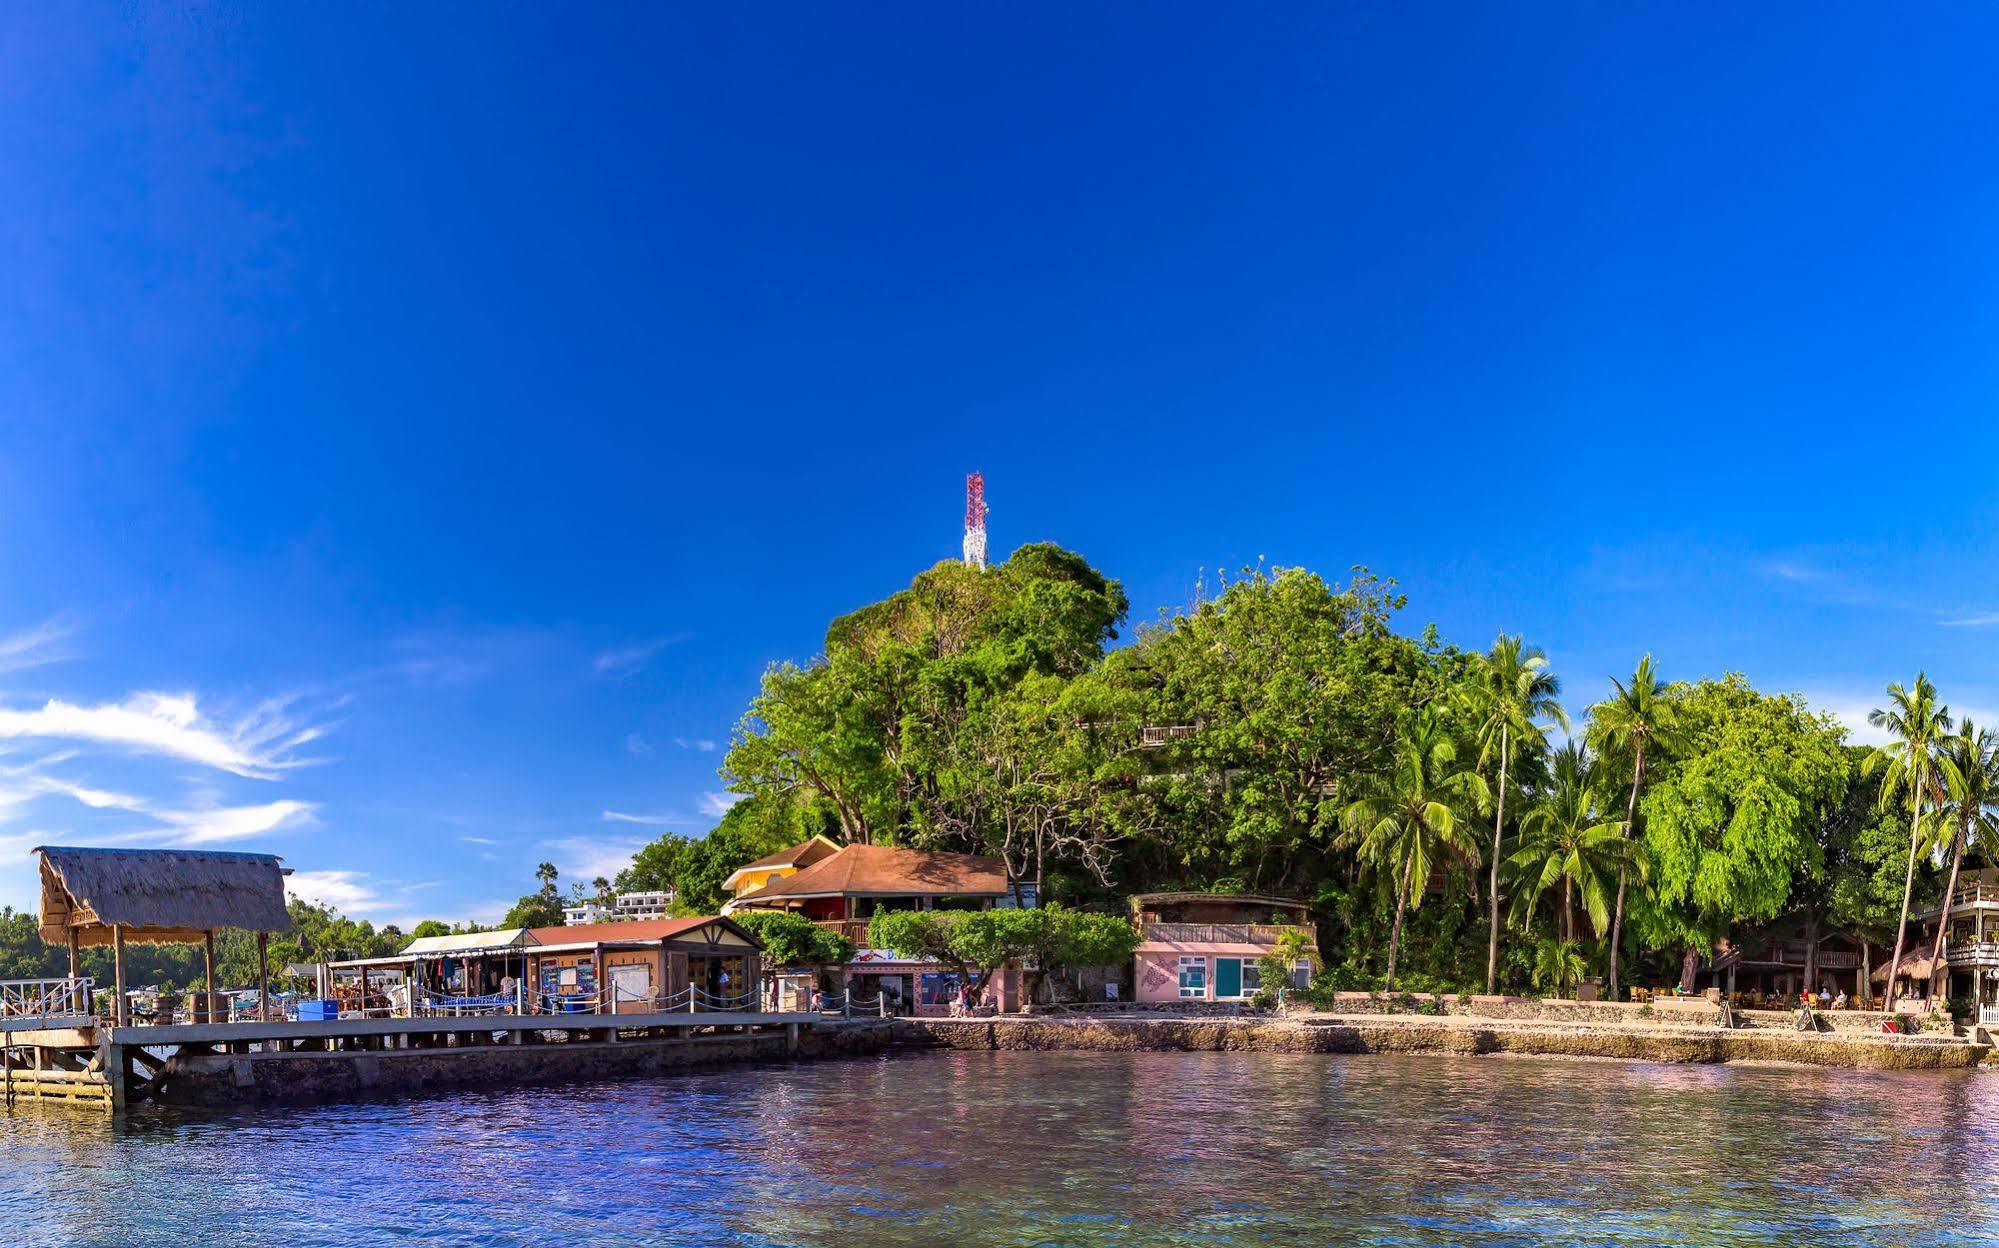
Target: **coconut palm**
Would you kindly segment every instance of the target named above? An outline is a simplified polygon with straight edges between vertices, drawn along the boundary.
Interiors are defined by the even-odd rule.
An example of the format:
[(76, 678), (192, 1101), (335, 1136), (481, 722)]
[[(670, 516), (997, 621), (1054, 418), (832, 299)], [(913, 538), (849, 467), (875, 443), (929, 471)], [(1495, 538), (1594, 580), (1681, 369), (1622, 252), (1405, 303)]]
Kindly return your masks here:
[(1968, 718), (1960, 723), (1956, 734), (1948, 739), (1938, 761), (1943, 794), (1943, 806), (1939, 812), (1948, 828), (1950, 871), (1932, 954), (1932, 967), (1941, 965), (1950, 907), (1964, 854), (1975, 844), (1989, 852), (1999, 845), (1999, 738), (1990, 730), (1977, 729)]
[(1526, 647), (1520, 637), (1501, 635), (1487, 654), (1479, 657), (1470, 675), (1467, 693), (1476, 718), (1480, 769), (1493, 766), (1497, 778), (1492, 790), (1495, 810), (1489, 885), (1490, 923), (1486, 992), (1496, 992), (1500, 917), (1499, 869), (1509, 773), (1516, 756), (1523, 748), (1541, 749), (1545, 741), (1539, 721), (1546, 719), (1565, 727), (1568, 721), (1558, 702), (1560, 686), (1539, 649)]
[(1507, 861), (1519, 883), (1514, 898), (1515, 919), (1526, 927), (1541, 897), (1559, 882), (1562, 889), (1558, 939), (1566, 945), (1576, 946), (1575, 913), (1578, 898), (1599, 939), (1609, 926), (1612, 883), (1634, 870), (1635, 844), (1625, 836), (1623, 822), (1603, 817), (1596, 780), (1597, 765), (1580, 743), (1570, 742), (1555, 754), (1548, 790), (1525, 813), (1516, 849)]
[[(1658, 676), (1649, 653), (1640, 660), (1628, 684), (1612, 678), (1615, 695), (1590, 709), (1590, 734), (1600, 749), (1630, 757), (1633, 772), (1626, 806), (1624, 834), (1636, 846), (1636, 814), (1648, 762), (1656, 751), (1676, 749), (1678, 738), (1671, 725), (1671, 708), (1665, 697), (1666, 685)], [(1612, 1001), (1620, 999), (1621, 938), (1629, 871), (1620, 868), (1610, 929), (1608, 989)]]
[(1911, 835), (1897, 936), (1889, 969), (1886, 1004), (1893, 1009), (1912, 896), (1915, 863), (1922, 846), (1926, 806), (1942, 802), (1939, 761), (1952, 727), (1948, 708), (1937, 702), (1936, 689), (1921, 671), (1908, 689), (1896, 683), (1886, 686), (1890, 707), (1871, 711), (1868, 722), (1888, 733), (1892, 741), (1872, 751), (1862, 763), (1863, 774), (1884, 773), (1880, 794), (1881, 810), (1891, 808), (1898, 794), (1906, 793), (1909, 801)]
[(1357, 846), (1360, 860), (1381, 872), (1395, 892), (1395, 914), (1388, 950), (1386, 987), (1393, 990), (1405, 911), (1420, 907), (1424, 887), (1437, 865), (1453, 858), (1477, 865), (1480, 851), (1469, 823), (1459, 816), (1479, 798), (1478, 777), (1458, 766), (1456, 745), (1433, 714), (1423, 713), (1410, 722), (1397, 741), (1391, 767), (1341, 812), (1342, 844)]
[(1530, 979), (1536, 988), (1552, 983), (1558, 996), (1562, 994), (1569, 983), (1578, 982), (1587, 969), (1587, 959), (1579, 943), (1567, 939), (1547, 938), (1537, 944)]

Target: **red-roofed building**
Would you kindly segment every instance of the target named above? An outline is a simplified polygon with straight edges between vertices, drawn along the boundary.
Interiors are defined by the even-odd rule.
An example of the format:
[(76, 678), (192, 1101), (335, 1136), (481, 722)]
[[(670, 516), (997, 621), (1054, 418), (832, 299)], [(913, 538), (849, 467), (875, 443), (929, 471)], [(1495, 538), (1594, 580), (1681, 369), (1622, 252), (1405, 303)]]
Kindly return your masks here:
[(701, 916), (530, 929), (528, 952), (529, 985), (546, 1010), (633, 1013), (689, 1009), (690, 994), (696, 1009), (758, 1008), (760, 988), (759, 942), (747, 931), (725, 916)]
[[(898, 957), (894, 951), (868, 947), (868, 920), (880, 910), (976, 910), (1016, 905), (1017, 895), (1002, 860), (985, 856), (874, 845), (848, 845), (738, 896), (723, 907), (725, 914), (756, 910), (784, 910), (798, 913), (849, 938), (857, 949), (853, 961), (838, 970), (843, 989), (861, 1000), (886, 994), (890, 1009), (926, 1014), (947, 1014), (958, 987), (956, 976), (935, 962)], [(1017, 1007), (1020, 983), (1018, 968), (1006, 968), (989, 981), (986, 1003), (1006, 1011)]]

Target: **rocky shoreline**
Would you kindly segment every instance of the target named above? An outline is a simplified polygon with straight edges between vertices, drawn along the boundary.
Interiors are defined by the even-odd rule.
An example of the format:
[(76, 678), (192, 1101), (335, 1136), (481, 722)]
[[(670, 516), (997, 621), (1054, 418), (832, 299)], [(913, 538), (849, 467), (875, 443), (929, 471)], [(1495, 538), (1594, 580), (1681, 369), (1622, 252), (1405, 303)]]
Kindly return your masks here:
[(1505, 1021), (1464, 1017), (1311, 1014), (1286, 1018), (1174, 1018), (1119, 1016), (899, 1020), (896, 1039), (913, 1046), (966, 1050), (1202, 1051), (1349, 1054), (1535, 1055), (1688, 1064), (1745, 1062), (1780, 1063), (1868, 1070), (1950, 1070), (1977, 1067), (1992, 1053), (1990, 1044), (1951, 1036), (1896, 1036), (1687, 1026)]

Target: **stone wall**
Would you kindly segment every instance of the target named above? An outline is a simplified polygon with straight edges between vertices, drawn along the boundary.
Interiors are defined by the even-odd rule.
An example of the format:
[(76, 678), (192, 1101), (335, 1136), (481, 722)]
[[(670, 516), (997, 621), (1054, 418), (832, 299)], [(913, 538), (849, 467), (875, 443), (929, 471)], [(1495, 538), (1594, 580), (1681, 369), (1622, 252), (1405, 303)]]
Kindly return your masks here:
[(1526, 1054), (1685, 1063), (1772, 1061), (1861, 1069), (1960, 1069), (1979, 1064), (1988, 1048), (1943, 1039), (1817, 1035), (1773, 1031), (1502, 1024), (1488, 1027), (1461, 1018), (1402, 1018), (1324, 1020), (1120, 1019), (1105, 1018), (954, 1020), (901, 1020), (896, 1026), (898, 1038), (912, 1045), (977, 1050), (1230, 1051), (1329, 1053)]
[[(1513, 997), (1337, 992), (1327, 1012), (1337, 1015), (1443, 1015), (1523, 1021), (1568, 1022), (1605, 1025), (1705, 1026), (1714, 1023), (1718, 1006), (1702, 997), (1661, 999), (1649, 1005)], [(1820, 1032), (1879, 1034), (1887, 1013), (1856, 1011), (1822, 1011), (1817, 1014)], [(1737, 1010), (1738, 1026), (1793, 1030), (1795, 1015), (1787, 1010)]]
[[(469, 1086), (541, 1085), (656, 1074), (708, 1066), (791, 1059), (789, 1036), (781, 1031), (760, 1034), (514, 1045), (500, 1044), (355, 1052), (313, 1052), (181, 1055), (174, 1057), (162, 1099), (171, 1104), (216, 1105), (250, 1102), (350, 1099), (368, 1093), (400, 1094)], [(811, 1058), (877, 1052), (893, 1042), (893, 1028), (886, 1022), (858, 1021), (801, 1024), (796, 1057)]]

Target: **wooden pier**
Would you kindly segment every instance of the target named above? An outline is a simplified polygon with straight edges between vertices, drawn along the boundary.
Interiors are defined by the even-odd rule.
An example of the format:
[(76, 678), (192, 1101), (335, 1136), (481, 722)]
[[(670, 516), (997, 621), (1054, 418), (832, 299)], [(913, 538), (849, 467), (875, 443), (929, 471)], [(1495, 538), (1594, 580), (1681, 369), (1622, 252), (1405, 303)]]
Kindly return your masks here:
[(192, 1103), (333, 1098), (372, 1090), (397, 1091), (470, 1084), (555, 1082), (670, 1069), (711, 1062), (798, 1057), (804, 1037), (818, 1050), (836, 1033), (886, 1029), (875, 1020), (845, 1022), (810, 1013), (678, 1013), (571, 1015), (498, 1014), (439, 1018), (365, 1018), (315, 1022), (250, 1022), (121, 1027), (89, 1019), (5, 1019), (0, 1064), (6, 1102), (57, 1101), (116, 1111), (149, 1100)]

